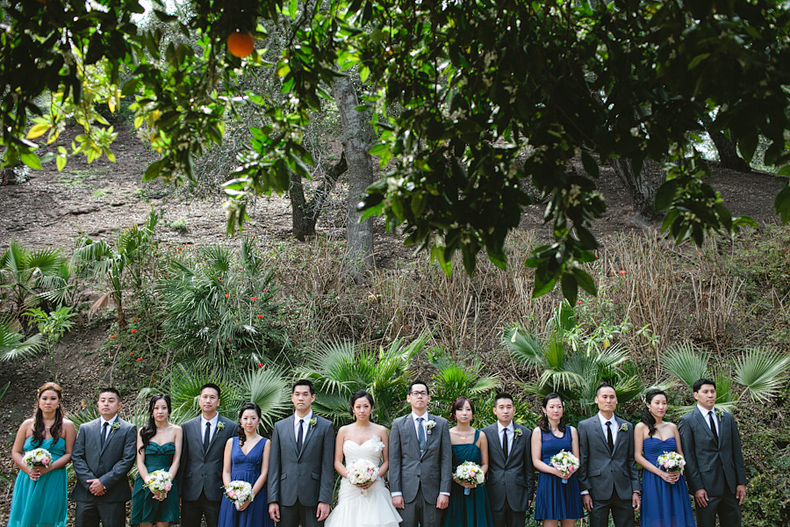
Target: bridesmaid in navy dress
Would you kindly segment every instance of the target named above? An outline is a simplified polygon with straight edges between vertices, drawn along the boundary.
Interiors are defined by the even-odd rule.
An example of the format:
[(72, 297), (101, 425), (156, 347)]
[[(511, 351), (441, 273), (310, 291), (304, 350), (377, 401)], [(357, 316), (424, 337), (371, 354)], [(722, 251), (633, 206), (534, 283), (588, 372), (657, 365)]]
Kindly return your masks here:
[[(450, 419), (458, 424), (449, 430), (452, 447), (452, 459), (453, 471), (463, 462), (470, 461), (479, 465), (485, 474), (488, 470), (488, 447), (486, 435), (472, 427), (471, 423), (474, 417), (474, 406), (470, 399), (463, 397), (458, 397), (451, 406)], [(454, 481), (451, 490), (451, 495), (443, 527), (493, 527), (493, 520), (485, 484), (474, 486), (464, 482)]]
[(663, 421), (667, 408), (667, 396), (661, 389), (650, 389), (646, 395), (646, 406), (643, 410), (642, 421), (634, 428), (635, 452), (635, 461), (643, 467), (642, 476), (642, 508), (640, 524), (643, 527), (693, 527), (695, 523), (685, 478), (679, 472), (669, 473), (657, 468), (657, 458), (665, 452), (677, 452), (683, 456), (677, 425)]
[(273, 527), (273, 522), (269, 516), (266, 488), (270, 450), (270, 442), (256, 432), (261, 418), (261, 410), (257, 404), (250, 402), (244, 404), (239, 413), (239, 435), (228, 440), (225, 448), (223, 472), (223, 484), (227, 485), (232, 481), (246, 481), (252, 485), (253, 500), (244, 502), (239, 511), (230, 500), (223, 497), (220, 509), (218, 527)]
[(576, 473), (564, 474), (549, 464), (551, 457), (563, 450), (579, 458), (579, 442), (577, 430), (566, 423), (564, 416), (564, 404), (559, 394), (552, 393), (543, 398), (542, 405), (542, 414), (538, 421), (538, 427), (533, 430), (531, 441), (531, 448), (533, 463), (539, 474), (536, 490), (535, 519), (543, 522), (544, 527), (556, 526), (571, 527), (575, 524), (575, 520), (584, 517), (578, 481)]

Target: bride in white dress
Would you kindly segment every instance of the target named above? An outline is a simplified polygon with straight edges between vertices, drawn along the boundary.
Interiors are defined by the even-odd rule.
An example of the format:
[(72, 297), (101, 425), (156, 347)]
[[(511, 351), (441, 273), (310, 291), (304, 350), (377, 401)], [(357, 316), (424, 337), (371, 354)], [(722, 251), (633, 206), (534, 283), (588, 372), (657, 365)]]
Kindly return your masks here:
[[(361, 390), (352, 395), (350, 409), (356, 423), (340, 427), (336, 440), (334, 467), (342, 478), (338, 498), (338, 503), (325, 522), (325, 527), (397, 527), (402, 519), (392, 504), (389, 492), (382, 479), (389, 467), (388, 452), (389, 438), (385, 427), (370, 422), (370, 415), (373, 409), (373, 398), (368, 392)], [(346, 465), (361, 459), (368, 460), (378, 467), (378, 478), (373, 482), (359, 487), (349, 483)]]

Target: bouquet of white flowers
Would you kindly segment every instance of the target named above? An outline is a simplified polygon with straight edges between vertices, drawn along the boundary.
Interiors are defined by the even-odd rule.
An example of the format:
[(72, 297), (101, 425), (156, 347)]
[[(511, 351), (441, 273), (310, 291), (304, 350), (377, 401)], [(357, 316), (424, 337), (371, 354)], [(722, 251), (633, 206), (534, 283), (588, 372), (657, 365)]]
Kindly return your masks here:
[[(477, 486), (485, 482), (485, 475), (481, 467), (477, 464), (470, 461), (466, 461), (457, 466), (453, 476), (456, 481), (462, 482)], [(464, 495), (470, 495), (471, 492), (469, 488), (464, 488)]]
[(156, 470), (149, 473), (142, 488), (148, 488), (155, 492), (166, 493), (170, 491), (172, 487), (172, 476), (167, 470)]
[[(363, 486), (374, 481), (378, 478), (378, 468), (370, 461), (364, 459), (360, 459), (347, 465), (348, 475), (348, 479), (350, 483), (356, 486)], [(366, 490), (362, 489), (362, 494), (366, 495)]]
[[(579, 459), (571, 453), (563, 450), (551, 457), (549, 464), (562, 473), (569, 476), (579, 468)], [(562, 484), (567, 484), (569, 478), (561, 478)]]
[(52, 462), (52, 458), (50, 453), (48, 450), (41, 448), (36, 448), (26, 453), (23, 458), (23, 462), (30, 468), (38, 466), (48, 467)]
[(682, 473), (686, 464), (685, 460), (682, 455), (676, 452), (665, 452), (657, 458), (657, 466), (663, 470), (669, 473), (677, 472)]
[(252, 488), (251, 484), (245, 481), (233, 480), (223, 488), (226, 490), (224, 492), (225, 496), (233, 503), (237, 510), (243, 505), (246, 500), (253, 501)]

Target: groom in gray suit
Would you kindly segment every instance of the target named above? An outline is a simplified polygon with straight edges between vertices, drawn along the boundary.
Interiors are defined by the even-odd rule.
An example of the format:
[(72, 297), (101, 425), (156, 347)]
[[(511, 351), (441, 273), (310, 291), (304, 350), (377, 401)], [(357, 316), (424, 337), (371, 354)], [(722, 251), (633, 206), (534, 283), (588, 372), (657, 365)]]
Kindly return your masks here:
[(183, 475), (181, 482), (181, 527), (200, 527), (204, 516), (207, 527), (216, 527), (218, 523), (220, 505), (223, 493), (222, 484), (222, 474), (225, 445), (228, 439), (237, 434), (237, 424), (217, 413), (220, 402), (221, 388), (212, 382), (201, 386), (199, 402), (202, 414), (184, 423), (182, 427), (184, 436), (181, 463)]
[(634, 511), (639, 509), (641, 504), (639, 475), (634, 457), (634, 430), (632, 425), (614, 415), (617, 404), (617, 397), (614, 388), (607, 384), (601, 384), (596, 393), (595, 401), (599, 408), (598, 414), (579, 423), (578, 430), (580, 449), (580, 467), (578, 471), (578, 478), (584, 507), (590, 514), (590, 527), (608, 527), (610, 510), (616, 527), (633, 527), (635, 523)]
[(731, 413), (715, 409), (716, 389), (714, 381), (707, 379), (698, 379), (693, 386), (693, 394), (698, 406), (679, 420), (678, 426), (683, 452), (687, 461), (686, 474), (690, 493), (694, 494), (696, 505), (696, 518), (698, 527), (714, 527), (717, 514), (720, 526), (741, 527), (741, 506), (746, 495), (746, 476), (738, 429)]
[(390, 487), (393, 505), (402, 511), (402, 527), (436, 527), (440, 525), (444, 509), (448, 507), (452, 481), (452, 452), (447, 419), (427, 413), (427, 406), (430, 400), (428, 388), (423, 381), (415, 380), (407, 387), (407, 399), (412, 409), (411, 413), (394, 420), (390, 440), (389, 459)]
[(133, 425), (119, 418), (117, 414), (122, 405), (119, 392), (114, 388), (105, 388), (100, 392), (97, 405), (101, 417), (80, 426), (72, 454), (72, 462), (77, 480), (70, 496), (76, 503), (75, 525), (82, 527), (98, 527), (100, 520), (104, 527), (122, 527), (126, 525), (125, 505), (131, 498), (131, 490), (126, 476), (136, 459), (136, 431)]
[(487, 488), (492, 510), (493, 524), (498, 527), (523, 527), (531, 501), (534, 489), (534, 469), (532, 461), (530, 440), (531, 434), (529, 429), (512, 421), (515, 413), (514, 401), (510, 394), (502, 392), (495, 396), (493, 411), (498, 422), (483, 429), (488, 441), (489, 449), (489, 468), (487, 476)]
[(269, 462), (268, 487), (269, 513), (272, 520), (284, 527), (313, 527), (322, 525), (329, 514), (333, 496), (334, 474), (334, 430), (331, 422), (313, 413), (311, 406), (315, 399), (315, 388), (311, 381), (302, 379), (295, 382), (292, 388), (292, 400), (295, 410), (294, 414), (274, 424)]

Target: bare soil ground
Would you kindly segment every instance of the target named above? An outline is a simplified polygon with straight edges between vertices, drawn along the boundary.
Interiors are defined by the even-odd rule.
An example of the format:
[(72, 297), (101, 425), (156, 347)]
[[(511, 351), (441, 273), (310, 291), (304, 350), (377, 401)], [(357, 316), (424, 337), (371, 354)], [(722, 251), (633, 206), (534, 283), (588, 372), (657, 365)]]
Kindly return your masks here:
[[(133, 224), (142, 225), (152, 207), (166, 209), (157, 234), (165, 245), (206, 244), (227, 240), (225, 218), (219, 194), (213, 199), (178, 198), (160, 183), (141, 183), (142, 173), (155, 156), (137, 140), (131, 127), (124, 124), (115, 124), (119, 136), (113, 148), (118, 162), (112, 163), (103, 158), (89, 165), (83, 158), (71, 158), (62, 174), (56, 171), (53, 162), (44, 170), (31, 172), (28, 179), (20, 184), (0, 186), (0, 251), (5, 250), (13, 238), (29, 248), (58, 247), (70, 255), (75, 237), (83, 233), (93, 238), (111, 238), (116, 230)], [(100, 320), (68, 334), (57, 347), (55, 357), (67, 407), (72, 412), (85, 404), (92, 405), (91, 394), (96, 386), (113, 381), (100, 349), (111, 321)], [(32, 363), (0, 364), (0, 387), (10, 382), (0, 413), (0, 476), (11, 474), (10, 450), (18, 425), (33, 408), (36, 388), (50, 377), (50, 357), (41, 357)], [(734, 214), (751, 216), (760, 224), (777, 222), (772, 202), (786, 180), (762, 172), (742, 173), (714, 168), (712, 182)], [(597, 185), (610, 208), (593, 228), (605, 245), (607, 235), (620, 231), (638, 231), (658, 226), (635, 222), (630, 199), (610, 168), (603, 168)], [(290, 205), (287, 197), (257, 198), (245, 231), (258, 236), (265, 243), (291, 239)], [(316, 228), (321, 235), (343, 239), (345, 230), (345, 201), (342, 187), (337, 188)], [(385, 233), (379, 224), (376, 241), (376, 261), (379, 266), (388, 267), (393, 261), (411, 258), (412, 249), (403, 246), (400, 236)], [(541, 206), (533, 206), (523, 214), (522, 229), (539, 228), (543, 213)], [(5, 524), (11, 486), (0, 484), (0, 524)], [(73, 129), (62, 135), (57, 144), (68, 145), (79, 130)], [(186, 226), (182, 231), (170, 226), (182, 219)]]

